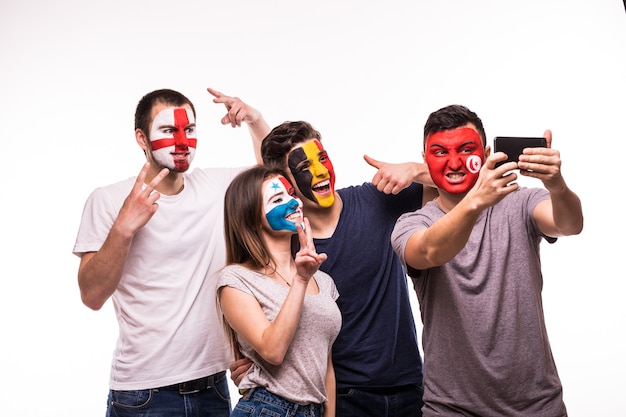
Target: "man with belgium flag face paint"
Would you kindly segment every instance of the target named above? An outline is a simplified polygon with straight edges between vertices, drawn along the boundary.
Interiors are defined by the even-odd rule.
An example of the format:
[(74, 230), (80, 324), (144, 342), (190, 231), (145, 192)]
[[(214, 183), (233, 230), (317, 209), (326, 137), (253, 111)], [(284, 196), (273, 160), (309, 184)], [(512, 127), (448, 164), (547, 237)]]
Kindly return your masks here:
[[(334, 344), (332, 353), (337, 386), (336, 415), (344, 416), (377, 417), (384, 415), (407, 417), (421, 416), (422, 394), (422, 364), (404, 271), (390, 244), (390, 235), (396, 220), (401, 214), (421, 207), (422, 201), (434, 198), (436, 189), (422, 186), (423, 183), (433, 184), (425, 165), (417, 163), (387, 164), (366, 157), (366, 162), (379, 169), (371, 182), (335, 190), (336, 173), (327, 152), (322, 145), (321, 134), (306, 121), (284, 122), (275, 128), (264, 138), (261, 149), (264, 164), (280, 168), (286, 172), (303, 204), (304, 213), (308, 219), (316, 249), (328, 256), (319, 269), (334, 278), (340, 296), (337, 301), (342, 314), (342, 328)], [(397, 183), (387, 178), (402, 177)]]
[(295, 180), (295, 181), (303, 196), (323, 207), (330, 207), (334, 203), (335, 197), (335, 174), (333, 166), (325, 150), (319, 140), (315, 139), (305, 143), (301, 146), (297, 147), (288, 154), (288, 167)]

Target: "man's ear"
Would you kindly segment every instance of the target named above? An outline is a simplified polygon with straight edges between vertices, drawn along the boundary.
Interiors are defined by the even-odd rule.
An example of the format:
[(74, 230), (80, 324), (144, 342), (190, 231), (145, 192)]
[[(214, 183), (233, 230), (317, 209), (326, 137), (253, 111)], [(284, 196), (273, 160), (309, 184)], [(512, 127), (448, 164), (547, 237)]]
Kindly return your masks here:
[(140, 147), (144, 150), (144, 153), (148, 152), (149, 148), (149, 146), (148, 142), (149, 142), (148, 138), (141, 129), (137, 128), (135, 132), (136, 141)]
[(491, 153), (491, 148), (488, 144), (485, 148), (485, 159), (489, 157)]

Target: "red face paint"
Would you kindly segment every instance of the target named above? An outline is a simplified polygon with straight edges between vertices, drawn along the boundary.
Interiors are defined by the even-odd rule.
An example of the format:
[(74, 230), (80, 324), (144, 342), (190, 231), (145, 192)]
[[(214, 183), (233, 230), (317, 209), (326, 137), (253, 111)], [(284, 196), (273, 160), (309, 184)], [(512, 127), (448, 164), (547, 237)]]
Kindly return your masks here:
[(428, 137), (425, 150), (425, 161), (428, 166), (433, 181), (439, 188), (451, 194), (462, 194), (468, 192), (477, 181), (481, 166), (485, 159), (484, 148), (479, 134), (474, 129), (463, 127), (434, 133)]
[(153, 155), (155, 160), (164, 167), (177, 171), (182, 172), (187, 170), (195, 153), (197, 142), (195, 130), (195, 121), (192, 111), (186, 108), (166, 108), (157, 114), (153, 121), (150, 137)]

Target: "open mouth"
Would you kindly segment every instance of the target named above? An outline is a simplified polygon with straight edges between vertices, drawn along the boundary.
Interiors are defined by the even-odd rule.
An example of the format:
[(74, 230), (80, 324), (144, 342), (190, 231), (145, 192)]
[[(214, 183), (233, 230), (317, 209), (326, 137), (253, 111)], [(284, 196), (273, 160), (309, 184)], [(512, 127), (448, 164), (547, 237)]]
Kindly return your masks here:
[(302, 221), (302, 217), (300, 213), (299, 212), (295, 212), (286, 217), (286, 221), (287, 220), (294, 223), (301, 223)]
[(463, 181), (466, 174), (461, 172), (455, 172), (453, 173), (448, 173), (446, 174), (446, 178), (452, 183), (459, 183)]
[(312, 191), (316, 193), (322, 194), (326, 194), (330, 192), (330, 179), (326, 179), (326, 180), (321, 181), (312, 186)]

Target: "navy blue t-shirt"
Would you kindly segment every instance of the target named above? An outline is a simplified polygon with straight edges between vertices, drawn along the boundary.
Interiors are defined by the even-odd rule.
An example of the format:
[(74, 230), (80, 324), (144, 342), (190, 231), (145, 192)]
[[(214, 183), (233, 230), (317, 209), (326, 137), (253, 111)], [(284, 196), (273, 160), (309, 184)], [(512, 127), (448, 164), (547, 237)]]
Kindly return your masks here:
[(329, 256), (320, 268), (334, 279), (340, 295), (337, 302), (342, 314), (342, 328), (333, 346), (333, 360), (338, 388), (359, 387), (390, 387), (413, 384), (422, 385), (422, 363), (419, 351), (414, 320), (409, 298), (407, 279), (400, 261), (390, 244), (390, 235), (400, 214), (420, 209), (423, 192), (422, 185), (415, 183), (397, 195), (388, 195), (378, 191), (370, 182), (360, 186), (348, 187), (338, 191), (343, 203), (342, 213), (333, 236), (326, 239), (313, 239), (317, 253), (325, 253)]

